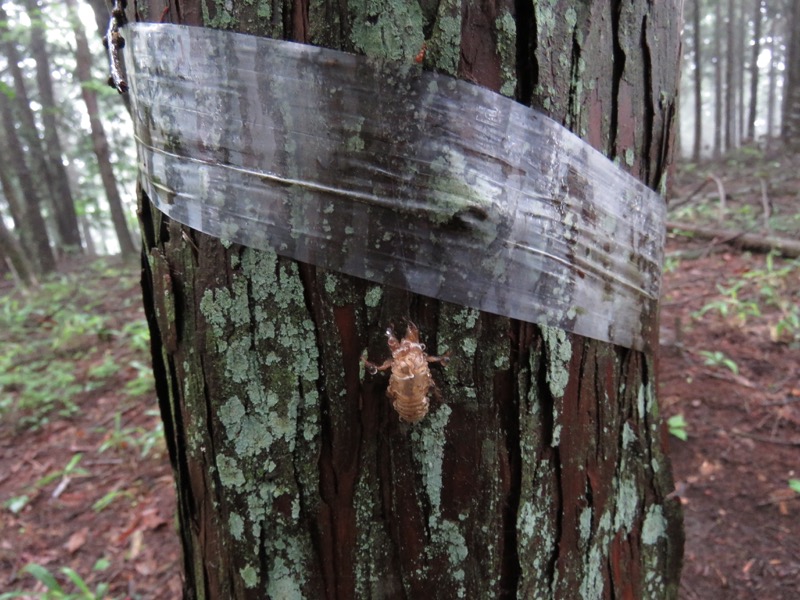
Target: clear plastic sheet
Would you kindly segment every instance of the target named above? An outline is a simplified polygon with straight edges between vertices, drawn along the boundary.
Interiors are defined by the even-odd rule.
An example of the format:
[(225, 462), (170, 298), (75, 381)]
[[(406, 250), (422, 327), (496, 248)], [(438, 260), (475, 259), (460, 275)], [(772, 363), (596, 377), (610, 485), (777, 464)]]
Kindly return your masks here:
[(552, 326), (635, 349), (647, 349), (653, 340), (663, 252), (665, 207), (660, 197), (557, 123), (531, 109), (488, 90), (408, 64), (385, 63), (332, 50), (209, 29), (159, 24), (130, 24), (125, 50), (142, 184), (157, 207), (173, 219), (221, 239), (259, 248), (272, 248), (281, 255), (354, 276), (509, 317)]

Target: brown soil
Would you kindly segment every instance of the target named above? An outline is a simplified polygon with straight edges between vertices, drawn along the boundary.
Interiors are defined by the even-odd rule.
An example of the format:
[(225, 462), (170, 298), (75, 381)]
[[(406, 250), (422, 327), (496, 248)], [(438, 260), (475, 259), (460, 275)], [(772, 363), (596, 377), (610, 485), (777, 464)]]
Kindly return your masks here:
[[(691, 315), (722, 296), (717, 286), (768, 267), (767, 258), (681, 237), (670, 239), (669, 252), (699, 251), (699, 258), (684, 258), (666, 276), (662, 314), (662, 345), (660, 357), (661, 400), (666, 417), (682, 414), (687, 424), (688, 441), (670, 437), (676, 487), (684, 505), (687, 543), (681, 597), (688, 599), (795, 599), (800, 589), (800, 495), (788, 488), (788, 479), (800, 479), (800, 388), (798, 339), (790, 332), (778, 332), (774, 324), (792, 308), (771, 306), (752, 286), (740, 291), (739, 300), (757, 297), (762, 315), (740, 320), (733, 308), (726, 318), (713, 309), (696, 318)], [(177, 598), (180, 594), (180, 550), (175, 530), (174, 493), (170, 467), (162, 446), (144, 458), (123, 440), (101, 453), (100, 446), (113, 438), (117, 413), (122, 427), (155, 428), (157, 421), (153, 396), (132, 399), (120, 391), (135, 374), (128, 366), (135, 357), (113, 338), (95, 341), (100, 352), (113, 352), (120, 369), (112, 383), (78, 398), (81, 412), (68, 419), (54, 420), (35, 431), (20, 430), (9, 415), (0, 422), (0, 504), (26, 493), (30, 500), (17, 514), (0, 507), (0, 591), (44, 589), (20, 569), (30, 561), (43, 565), (65, 582), (59, 568), (70, 566), (94, 588), (98, 582), (110, 582), (109, 596), (116, 598)], [(136, 286), (108, 290), (107, 305), (114, 310), (115, 327), (141, 317)], [(47, 475), (63, 468), (73, 455), (80, 452), (85, 473), (36, 485)], [(796, 304), (800, 287), (800, 268), (773, 282)], [(92, 505), (114, 492), (118, 492), (109, 506), (98, 510)], [(105, 571), (93, 571), (94, 564), (103, 557), (111, 564)], [(120, 310), (125, 298), (133, 298), (130, 309)], [(738, 374), (722, 362), (723, 357), (733, 362)], [(787, 264), (776, 258), (772, 270)], [(704, 364), (711, 355), (715, 364)]]

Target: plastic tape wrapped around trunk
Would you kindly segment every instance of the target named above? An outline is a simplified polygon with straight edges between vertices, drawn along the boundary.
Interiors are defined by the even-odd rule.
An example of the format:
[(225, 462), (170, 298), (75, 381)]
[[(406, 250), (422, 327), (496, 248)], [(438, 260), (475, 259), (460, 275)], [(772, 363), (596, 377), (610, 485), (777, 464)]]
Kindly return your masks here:
[(257, 248), (272, 248), (279, 254), (350, 275), (513, 318), (556, 327), (626, 347), (648, 349), (655, 329), (664, 237), (665, 205), (659, 196), (560, 125), (529, 108), (483, 88), (409, 64), (388, 63), (316, 47), (208, 29), (169, 25), (131, 24), (125, 50), (142, 184), (157, 207), (171, 218), (215, 237)]

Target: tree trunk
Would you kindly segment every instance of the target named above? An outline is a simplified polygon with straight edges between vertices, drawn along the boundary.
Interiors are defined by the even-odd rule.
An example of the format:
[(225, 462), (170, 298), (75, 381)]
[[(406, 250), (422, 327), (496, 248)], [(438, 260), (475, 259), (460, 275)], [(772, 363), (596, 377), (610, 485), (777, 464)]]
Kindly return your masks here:
[(35, 285), (38, 283), (34, 272), (21, 246), (14, 236), (6, 227), (4, 221), (0, 217), (0, 254), (7, 262), (7, 266), (12, 270), (20, 285), (27, 288)]
[[(515, 321), (374, 284), (214, 239), (165, 218), (139, 193), (145, 247), (144, 278), (145, 302), (152, 333), (155, 376), (177, 488), (187, 598), (609, 598), (676, 598), (683, 536), (658, 410), (653, 357), (553, 329)], [(631, 2), (609, 14), (602, 2), (416, 4), (380, 5), (325, 3), (252, 5), (244, 0), (217, 4), (184, 0), (163, 18), (191, 25), (216, 26), (412, 62), (427, 38), (425, 64), (541, 107), (652, 186), (662, 186), (671, 153), (677, 72), (679, 12), (677, 2)], [(408, 318), (418, 325), (431, 351), (451, 349), (450, 365), (433, 371), (440, 397), (420, 424), (402, 424), (385, 396), (387, 381), (363, 375), (362, 352), (376, 359), (388, 356), (383, 330)], [(135, 9), (150, 20), (161, 20), (163, 2), (139, 0)]]
[(693, 5), (692, 21), (694, 50), (694, 101), (695, 105), (694, 138), (694, 142), (692, 156), (693, 161), (697, 162), (701, 159), (702, 137), (702, 55), (701, 51), (702, 41), (700, 10), (700, 0), (694, 0)]
[(715, 106), (714, 129), (713, 155), (715, 159), (720, 157), (723, 151), (722, 141), (723, 119), (723, 85), (721, 40), (722, 38), (722, 18), (721, 1), (715, 3), (714, 40), (714, 53), (715, 57), (714, 68), (714, 81), (715, 85), (714, 98)]
[(779, 57), (775, 55), (779, 50), (779, 45), (776, 40), (777, 30), (777, 12), (772, 12), (767, 4), (767, 16), (769, 20), (769, 32), (767, 46), (770, 56), (770, 61), (768, 75), (767, 119), (767, 148), (771, 150), (774, 146), (774, 137), (776, 133), (775, 118), (776, 120), (777, 88)]
[(52, 180), (52, 186), (57, 191), (52, 198), (54, 208), (56, 225), (62, 242), (67, 250), (81, 251), (81, 239), (75, 205), (63, 160), (63, 153), (59, 137), (56, 119), (57, 107), (53, 91), (50, 62), (44, 35), (45, 24), (37, 0), (26, 0), (28, 15), (32, 21), (30, 44), (32, 55), (37, 64), (36, 77), (39, 94), (39, 101), (42, 106), (41, 117), (42, 117), (44, 141), (43, 147)]
[(725, 151), (731, 151), (736, 145), (736, 65), (738, 57), (736, 53), (736, 5), (734, 0), (728, 0), (728, 9), (726, 33), (725, 86), (725, 112), (724, 116), (725, 124)]
[[(131, 236), (122, 202), (113, 170), (108, 142), (100, 116), (96, 93), (90, 85), (94, 80), (91, 70), (92, 64), (92, 57), (86, 36), (78, 19), (76, 17), (73, 29), (76, 40), (76, 75), (81, 84), (81, 94), (87, 109), (90, 121), (92, 147), (98, 162), (99, 171), (108, 203), (112, 222), (123, 256), (132, 257), (137, 250)], [(67, 0), (67, 6), (74, 12), (77, 6), (75, 0)]]
[[(23, 156), (23, 160), (27, 163), (29, 168), (39, 175), (33, 184), (40, 192), (36, 195), (51, 207), (54, 216), (58, 214), (56, 207), (60, 197), (61, 193), (56, 184), (49, 165), (46, 159), (28, 94), (24, 75), (19, 65), (21, 59), (15, 42), (13, 33), (8, 29), (8, 17), (4, 8), (0, 4), (0, 34), (3, 38), (2, 47), (8, 60), (8, 67), (14, 83), (14, 94), (5, 100), (13, 104), (14, 115), (20, 124), (17, 137), (21, 137), (27, 150)], [(61, 237), (61, 229), (57, 226), (54, 231), (57, 243), (56, 248), (59, 252), (65, 241)], [(53, 222), (57, 224), (58, 219), (54, 217)]]
[(800, 29), (796, 25), (800, 16), (800, 0), (792, 0), (791, 15), (789, 22), (793, 24), (789, 29), (789, 42), (787, 50), (784, 86), (783, 116), (782, 121), (782, 136), (787, 147), (796, 151), (800, 146)]
[(762, 17), (761, 10), (762, 0), (755, 0), (754, 7), (754, 29), (750, 71), (750, 99), (747, 124), (747, 137), (754, 142), (756, 138), (755, 127), (755, 123), (757, 112), (757, 107), (759, 80), (759, 73), (758, 60), (761, 48), (761, 31)]
[(37, 272), (41, 274), (53, 271), (56, 267), (55, 258), (51, 247), (48, 231), (41, 210), (41, 200), (32, 175), (24, 159), (25, 153), (16, 133), (15, 122), (9, 100), (4, 94), (0, 94), (0, 116), (4, 133), (3, 155), (0, 161), (3, 173), (0, 177), (6, 190), (14, 190), (11, 174), (5, 169), (9, 168), (17, 177), (23, 197), (17, 212), (21, 221), (20, 236), (25, 251), (29, 253), (32, 262)]

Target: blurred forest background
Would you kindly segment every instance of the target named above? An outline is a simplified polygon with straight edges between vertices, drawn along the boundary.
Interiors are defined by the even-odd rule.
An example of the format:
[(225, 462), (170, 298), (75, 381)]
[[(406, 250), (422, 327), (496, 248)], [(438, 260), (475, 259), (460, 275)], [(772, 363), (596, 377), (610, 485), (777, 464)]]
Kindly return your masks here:
[[(148, 334), (138, 290), (138, 238), (135, 210), (136, 161), (130, 119), (122, 98), (106, 84), (107, 65), (100, 32), (107, 28), (109, 9), (106, 0), (13, 0), (0, 3), (0, 465), (0, 593), (53, 598), (174, 598), (180, 591), (178, 542), (173, 530), (174, 497), (150, 375)], [(682, 93), (677, 131), (679, 152), (668, 188), (670, 220), (662, 309), (661, 399), (670, 436), (677, 488), (686, 512), (687, 543), (682, 598), (795, 598), (800, 585), (800, 477), (796, 452), (800, 442), (800, 382), (798, 374), (800, 335), (800, 0), (685, 0)]]

